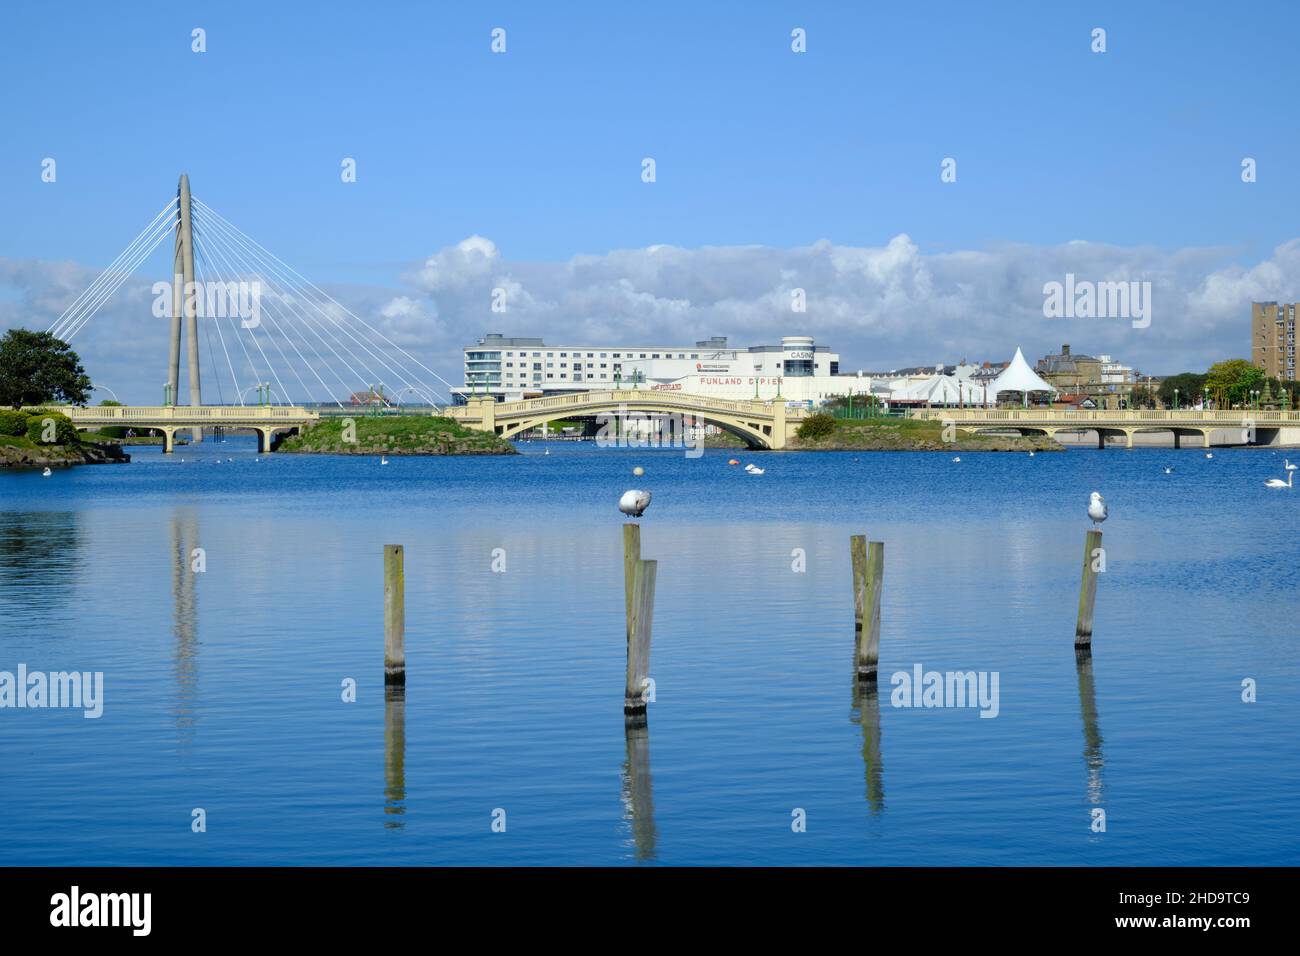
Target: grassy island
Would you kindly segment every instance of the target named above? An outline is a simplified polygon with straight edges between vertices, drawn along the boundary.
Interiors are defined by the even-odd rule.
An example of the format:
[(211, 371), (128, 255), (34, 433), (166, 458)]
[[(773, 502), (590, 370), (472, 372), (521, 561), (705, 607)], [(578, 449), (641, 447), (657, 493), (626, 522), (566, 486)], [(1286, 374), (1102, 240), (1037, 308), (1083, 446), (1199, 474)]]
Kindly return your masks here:
[(944, 426), (938, 421), (898, 418), (839, 419), (826, 415), (813, 416), (801, 426), (799, 437), (792, 439), (788, 446), (790, 450), (919, 451), (1060, 451), (1064, 447), (1045, 436), (989, 435), (974, 435), (958, 429), (950, 435), (953, 440), (944, 442)]
[(277, 452), (316, 454), (364, 455), (486, 455), (519, 453), (510, 442), (488, 433), (472, 430), (449, 418), (412, 416), (336, 418), (324, 419), (297, 435), (282, 436), (274, 446)]

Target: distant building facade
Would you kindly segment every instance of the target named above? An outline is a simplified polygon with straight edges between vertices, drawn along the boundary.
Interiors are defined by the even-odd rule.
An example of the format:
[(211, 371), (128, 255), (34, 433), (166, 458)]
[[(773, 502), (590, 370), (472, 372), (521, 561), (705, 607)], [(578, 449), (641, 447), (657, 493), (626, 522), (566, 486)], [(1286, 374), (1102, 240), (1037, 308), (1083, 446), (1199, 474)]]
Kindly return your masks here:
[(491, 394), (503, 401), (620, 387), (682, 392), (730, 398), (752, 398), (757, 388), (762, 398), (771, 399), (780, 391), (788, 399), (806, 402), (849, 392), (851, 386), (839, 372), (839, 355), (808, 336), (786, 336), (779, 345), (740, 347), (729, 345), (726, 336), (716, 336), (688, 345), (548, 345), (539, 337), (522, 338), (490, 333), (464, 349), (464, 384), (455, 397), (460, 401), (473, 394)]
[(1252, 364), (1261, 369), (1267, 376), (1284, 380), (1296, 380), (1296, 313), (1300, 303), (1252, 302)]

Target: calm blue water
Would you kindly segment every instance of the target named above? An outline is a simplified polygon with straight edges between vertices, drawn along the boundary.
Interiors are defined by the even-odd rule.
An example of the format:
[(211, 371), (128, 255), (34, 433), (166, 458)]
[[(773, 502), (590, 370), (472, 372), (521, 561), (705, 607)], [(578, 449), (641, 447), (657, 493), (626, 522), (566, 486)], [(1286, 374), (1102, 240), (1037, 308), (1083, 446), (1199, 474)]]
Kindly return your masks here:
[[(1082, 450), (1036, 455), (963, 454), (737, 454), (767, 467), (764, 477), (746, 477), (721, 450), (690, 461), (677, 452), (599, 450), (588, 444), (524, 444), (524, 457), (391, 460), (257, 455), (250, 440), (181, 449), (173, 459), (140, 447), (132, 464), (0, 476), (0, 669), (104, 671), (106, 708), (99, 721), (68, 710), (0, 710), (0, 864), (1295, 864), (1300, 846), (1300, 590), (1300, 491), (1267, 491), (1263, 480), (1282, 474), (1282, 456), (1266, 450)], [(619, 493), (637, 485), (655, 493), (643, 527), (643, 556), (660, 560), (651, 672), (658, 690), (644, 735), (626, 734), (621, 709), (625, 663)], [(849, 534), (887, 542), (879, 696), (854, 699)], [(889, 675), (919, 663), (927, 669), (999, 672), (1000, 716), (981, 720), (973, 710), (892, 708)], [(382, 682), (382, 544), (406, 545), (408, 681), (404, 703), (386, 703)], [(1091, 668), (1078, 666), (1072, 643), (1087, 494), (1095, 488), (1110, 505)], [(204, 548), (207, 570), (195, 575), (178, 555)], [(1106, 809), (1106, 833), (1089, 831), (1092, 806)], [(1245, 677), (1258, 681), (1258, 703), (1240, 701)], [(194, 807), (207, 811), (207, 833), (190, 832)], [(807, 832), (791, 832), (792, 809), (806, 810)], [(357, 680), (357, 702), (341, 701), (343, 679)], [(506, 833), (491, 832), (493, 809), (506, 810)], [(792, 572), (793, 549), (805, 550), (807, 573)], [(505, 549), (506, 573), (491, 571), (495, 548)]]

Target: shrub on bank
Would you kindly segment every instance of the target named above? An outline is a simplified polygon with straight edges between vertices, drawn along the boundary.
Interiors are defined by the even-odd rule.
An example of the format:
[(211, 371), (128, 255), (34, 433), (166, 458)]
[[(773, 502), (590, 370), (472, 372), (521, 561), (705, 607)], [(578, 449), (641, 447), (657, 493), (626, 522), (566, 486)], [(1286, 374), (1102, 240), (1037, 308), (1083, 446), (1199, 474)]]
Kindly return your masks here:
[(22, 436), (27, 433), (28, 421), (28, 415), (22, 411), (9, 409), (0, 410), (0, 435), (9, 436)]
[[(79, 442), (78, 434), (71, 420), (65, 415), (55, 412), (44, 412), (27, 417), (26, 430), (27, 437), (32, 441), (39, 444), (71, 445)], [(52, 432), (49, 423), (53, 424)]]
[(816, 441), (828, 437), (836, 430), (836, 420), (830, 413), (818, 412), (805, 419), (798, 428), (797, 435), (801, 441)]

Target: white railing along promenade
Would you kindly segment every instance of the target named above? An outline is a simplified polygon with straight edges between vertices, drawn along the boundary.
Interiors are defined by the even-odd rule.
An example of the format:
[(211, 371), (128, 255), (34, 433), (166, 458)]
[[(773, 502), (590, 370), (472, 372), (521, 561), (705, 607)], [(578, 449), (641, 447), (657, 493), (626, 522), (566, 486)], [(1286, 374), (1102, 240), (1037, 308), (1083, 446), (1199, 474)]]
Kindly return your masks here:
[(1077, 423), (1151, 424), (1155, 425), (1204, 424), (1240, 425), (1243, 421), (1300, 425), (1300, 411), (1241, 409), (1228, 410), (1160, 409), (1089, 410), (1085, 409), (977, 409), (932, 408), (911, 410), (908, 415), (914, 418), (958, 422), (1014, 422), (1065, 425)]

